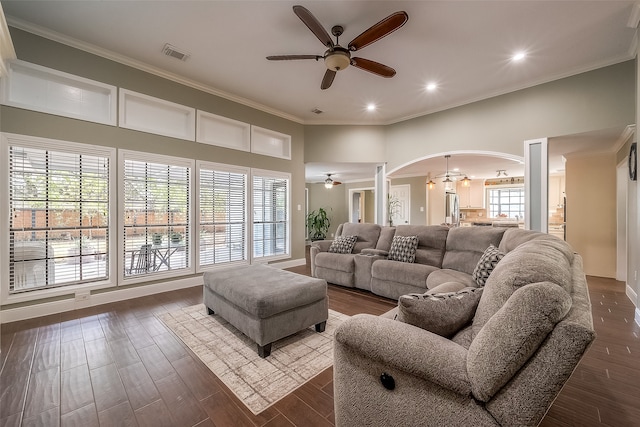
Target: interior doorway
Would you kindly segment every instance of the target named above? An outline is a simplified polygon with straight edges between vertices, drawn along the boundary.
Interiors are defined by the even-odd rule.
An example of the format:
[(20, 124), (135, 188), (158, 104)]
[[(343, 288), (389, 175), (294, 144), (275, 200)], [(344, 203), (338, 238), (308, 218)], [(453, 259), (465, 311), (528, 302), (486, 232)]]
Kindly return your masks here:
[(349, 189), (349, 221), (353, 223), (375, 223), (375, 194), (373, 186), (365, 188)]

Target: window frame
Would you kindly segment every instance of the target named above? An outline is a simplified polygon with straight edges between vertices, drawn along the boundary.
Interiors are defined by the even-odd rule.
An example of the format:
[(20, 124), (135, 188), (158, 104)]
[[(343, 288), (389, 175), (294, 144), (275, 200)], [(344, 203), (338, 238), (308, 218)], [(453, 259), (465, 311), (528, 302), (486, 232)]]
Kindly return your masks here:
[[(251, 169), (249, 200), (251, 217), (250, 218), (250, 238), (249, 257), (252, 264), (256, 264), (267, 263), (273, 261), (291, 258), (291, 205), (291, 174), (286, 172), (282, 172), (259, 169)], [(286, 179), (288, 183), (287, 186), (286, 198), (287, 208), (286, 213), (287, 217), (286, 222), (286, 250), (284, 254), (258, 257), (254, 255), (255, 236), (254, 235), (255, 216), (254, 197), (254, 177), (262, 177), (278, 179)]]
[[(193, 234), (194, 206), (193, 198), (195, 165), (196, 160), (145, 152), (118, 149), (118, 217), (121, 222), (118, 228), (118, 263), (118, 286), (124, 286), (132, 284), (166, 279), (176, 277), (182, 277), (195, 274), (196, 270), (194, 263), (194, 243), (195, 239)], [(128, 160), (150, 163), (158, 163), (173, 166), (189, 168), (188, 188), (189, 196), (187, 203), (189, 211), (186, 222), (189, 238), (188, 245), (188, 267), (174, 270), (152, 272), (144, 274), (129, 276), (125, 276), (125, 219), (125, 163)]]
[[(0, 133), (0, 157), (2, 161), (0, 176), (0, 199), (8, 201), (0, 204), (0, 222), (3, 228), (0, 239), (0, 255), (2, 270), (0, 278), (2, 283), (0, 287), (0, 300), (2, 304), (10, 304), (54, 297), (116, 286), (117, 282), (116, 276), (117, 264), (113, 258), (117, 251), (117, 233), (112, 232), (117, 226), (116, 186), (117, 152), (115, 148), (94, 145), (32, 136), (7, 133)], [(109, 261), (106, 279), (60, 286), (47, 289), (39, 289), (10, 295), (9, 285), (10, 238), (9, 234), (10, 214), (9, 209), (10, 185), (9, 172), (9, 148), (12, 145), (36, 149), (62, 152), (89, 156), (95, 155), (109, 158), (108, 184), (109, 199), (108, 203), (109, 215), (107, 228), (109, 232), (106, 248)]]
[[(195, 190), (194, 194), (197, 195), (194, 209), (195, 209), (197, 221), (196, 225), (198, 229), (194, 237), (195, 246), (193, 251), (196, 262), (196, 272), (203, 272), (231, 266), (244, 265), (249, 265), (251, 261), (251, 255), (250, 246), (252, 242), (251, 231), (252, 217), (250, 216), (251, 176), (251, 169), (246, 167), (236, 166), (225, 164), (197, 160), (196, 165)], [(200, 265), (200, 234), (199, 229), (201, 225), (201, 208), (200, 185), (201, 169), (217, 171), (244, 174), (246, 178), (245, 185), (244, 210), (245, 212), (245, 225), (244, 260), (240, 261), (232, 261), (224, 263)]]
[[(492, 186), (486, 189), (487, 211), (488, 217), (495, 218), (500, 218), (497, 216), (495, 217), (491, 216), (492, 205), (491, 200), (491, 191), (517, 190), (522, 192), (523, 202), (521, 205), (522, 209), (521, 219), (524, 217), (525, 209), (525, 205), (526, 195), (524, 185), (515, 185), (504, 185)], [(515, 217), (508, 216), (507, 218), (515, 219)]]

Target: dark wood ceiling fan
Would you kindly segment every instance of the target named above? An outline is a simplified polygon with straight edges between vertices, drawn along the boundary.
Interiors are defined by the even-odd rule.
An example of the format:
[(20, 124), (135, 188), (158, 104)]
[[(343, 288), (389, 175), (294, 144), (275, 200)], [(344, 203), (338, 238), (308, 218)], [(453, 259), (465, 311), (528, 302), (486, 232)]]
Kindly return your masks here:
[(267, 56), (267, 60), (292, 60), (313, 59), (318, 60), (323, 59), (327, 68), (321, 84), (321, 89), (328, 89), (332, 84), (337, 72), (346, 68), (350, 65), (383, 77), (389, 78), (394, 76), (396, 72), (393, 68), (371, 60), (351, 56), (351, 52), (357, 51), (379, 40), (403, 26), (408, 20), (407, 12), (401, 11), (395, 12), (366, 30), (351, 41), (346, 48), (339, 45), (339, 38), (345, 29), (340, 25), (333, 26), (331, 32), (336, 38), (335, 44), (325, 29), (310, 11), (299, 5), (293, 6), (294, 12), (311, 31), (327, 48), (324, 55), (281, 55)]

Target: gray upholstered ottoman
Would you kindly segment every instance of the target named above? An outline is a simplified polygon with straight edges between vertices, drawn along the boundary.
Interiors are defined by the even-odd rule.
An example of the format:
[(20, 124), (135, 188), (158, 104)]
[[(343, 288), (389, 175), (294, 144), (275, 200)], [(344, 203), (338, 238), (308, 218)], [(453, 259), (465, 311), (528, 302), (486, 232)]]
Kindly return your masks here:
[(252, 265), (204, 273), (204, 302), (209, 314), (216, 313), (257, 343), (259, 355), (263, 358), (269, 356), (273, 342), (302, 330), (314, 324), (317, 332), (323, 332), (328, 318), (327, 285), (325, 280), (306, 276), (262, 265)]

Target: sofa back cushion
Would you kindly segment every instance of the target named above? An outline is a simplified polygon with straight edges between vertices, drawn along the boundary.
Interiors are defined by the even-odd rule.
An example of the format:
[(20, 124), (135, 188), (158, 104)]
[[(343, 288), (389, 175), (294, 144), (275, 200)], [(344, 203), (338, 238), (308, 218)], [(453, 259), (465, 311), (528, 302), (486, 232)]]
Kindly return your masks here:
[(449, 230), (446, 242), (446, 250), (442, 264), (442, 268), (457, 270), (471, 275), (473, 272), (484, 252), (491, 244), (498, 247), (506, 228), (498, 227), (456, 227)]
[(501, 308), (488, 321), (473, 340), (468, 350), (467, 361), (467, 369), (473, 395), (476, 399), (486, 402), (512, 378), (525, 364), (537, 350), (558, 322), (564, 318), (570, 310), (572, 302), (570, 295), (555, 283), (544, 282), (528, 284), (516, 290)]
[(570, 245), (554, 236), (545, 233), (534, 231), (515, 228), (510, 228), (505, 231), (499, 246), (499, 250), (504, 253), (506, 253), (516, 248), (522, 244), (532, 240), (544, 240), (554, 242), (557, 249), (567, 258), (570, 263), (573, 262), (574, 252)]
[(443, 257), (446, 245), (447, 235), (449, 231), (448, 227), (436, 225), (430, 226), (425, 226), (409, 225), (403, 224), (396, 227), (395, 236), (418, 236), (418, 246), (416, 252), (415, 263), (423, 264), (433, 266), (438, 268), (442, 268)]
[(506, 254), (497, 265), (486, 281), (485, 290), (477, 309), (473, 322), (474, 334), (477, 334), (486, 323), (505, 303), (517, 289), (530, 283), (543, 282), (550, 282), (558, 285), (569, 293), (572, 285), (572, 264), (564, 255), (565, 243), (555, 237), (551, 240), (541, 239), (534, 239), (524, 243)]
[(392, 226), (382, 226), (381, 229), (379, 238), (375, 249), (388, 252), (390, 249), (396, 230), (396, 228)]
[(339, 226), (338, 231), (341, 233), (336, 236), (357, 236), (357, 241), (351, 253), (360, 253), (363, 249), (370, 248), (375, 248), (379, 238), (381, 229), (381, 226), (377, 224), (363, 223), (344, 223)]

